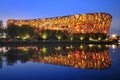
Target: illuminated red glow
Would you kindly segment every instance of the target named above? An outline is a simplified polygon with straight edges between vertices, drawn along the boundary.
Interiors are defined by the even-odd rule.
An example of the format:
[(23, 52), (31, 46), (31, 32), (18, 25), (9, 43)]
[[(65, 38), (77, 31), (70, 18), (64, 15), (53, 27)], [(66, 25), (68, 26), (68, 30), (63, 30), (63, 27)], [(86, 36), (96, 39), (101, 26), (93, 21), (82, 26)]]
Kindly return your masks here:
[(106, 35), (108, 34), (112, 19), (112, 16), (110, 14), (104, 13), (89, 13), (85, 14), (79, 14), (67, 16), (58, 17), (48, 18), (37, 19), (21, 20), (17, 20), (11, 19), (7, 21), (7, 26), (9, 26), (11, 24), (19, 25), (20, 26), (25, 25), (29, 25), (34, 27), (38, 29), (36, 30), (44, 30), (48, 29), (53, 30), (66, 30), (71, 33), (105, 33)]

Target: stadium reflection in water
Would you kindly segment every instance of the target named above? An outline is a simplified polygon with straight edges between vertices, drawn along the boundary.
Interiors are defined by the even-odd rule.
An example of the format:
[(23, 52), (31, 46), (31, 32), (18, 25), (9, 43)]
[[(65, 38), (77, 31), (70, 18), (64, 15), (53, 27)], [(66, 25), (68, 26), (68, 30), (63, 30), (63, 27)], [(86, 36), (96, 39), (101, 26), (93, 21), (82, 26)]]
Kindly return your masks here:
[(0, 68), (2, 68), (3, 62), (4, 60), (7, 61), (7, 65), (13, 65), (18, 61), (22, 62), (20, 63), (25, 63), (29, 61), (34, 62), (38, 62), (48, 64), (50, 64), (62, 66), (66, 66), (76, 68), (92, 69), (97, 70), (105, 69), (110, 67), (111, 65), (111, 59), (109, 55), (109, 47), (108, 47), (104, 45), (91, 45), (93, 44), (85, 45), (70, 45), (56, 44), (52, 45), (48, 44), (50, 45), (42, 45), (35, 47), (37, 46), (28, 46), (20, 47), (22, 46), (12, 47), (1, 47), (0, 50)]

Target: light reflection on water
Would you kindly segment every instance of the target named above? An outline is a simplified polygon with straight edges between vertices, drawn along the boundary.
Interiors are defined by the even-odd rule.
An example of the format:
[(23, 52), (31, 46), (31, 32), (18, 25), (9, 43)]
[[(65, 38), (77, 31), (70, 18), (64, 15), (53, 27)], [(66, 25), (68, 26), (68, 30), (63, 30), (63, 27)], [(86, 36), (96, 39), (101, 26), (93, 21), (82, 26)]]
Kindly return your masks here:
[[(13, 67), (13, 71), (14, 70), (19, 73), (22, 70), (23, 73), (31, 74), (28, 72), (33, 72), (34, 75), (35, 73), (37, 78), (38, 76), (36, 75), (41, 74), (48, 74), (50, 70), (57, 72), (60, 74), (64, 74), (66, 70), (70, 70), (74, 72), (77, 72), (76, 75), (74, 75), (73, 78), (67, 76), (68, 73), (63, 76), (57, 75), (56, 76), (57, 80), (64, 79), (65, 76), (67, 80), (68, 79), (70, 80), (77, 79), (85, 79), (85, 78), (81, 77), (81, 78), (77, 76), (80, 74), (85, 74), (85, 72), (83, 72), (83, 70), (89, 70), (89, 72), (87, 73), (93, 74), (98, 76), (108, 75), (112, 77), (113, 77), (109, 71), (114, 71), (114, 65), (116, 65), (116, 63), (112, 63), (120, 60), (114, 55), (110, 53), (120, 53), (120, 51), (116, 51), (119, 50), (120, 50), (120, 46), (118, 45), (91, 45), (93, 44), (87, 45), (83, 45), (79, 44), (75, 45), (74, 44), (70, 45), (62, 44), (51, 44), (47, 45), (31, 46), (18, 46), (14, 47), (8, 46), (0, 47), (0, 69), (1, 71), (2, 69), (3, 73), (7, 73), (3, 71), (6, 69), (10, 70), (9, 69), (9, 66)], [(40, 67), (43, 71), (41, 72), (37, 72), (37, 68), (39, 70)], [(30, 79), (35, 80), (31, 78), (29, 78), (26, 75), (25, 79)], [(118, 78), (117, 74), (120, 73), (119, 70), (115, 74), (117, 77)], [(113, 79), (109, 77), (107, 78), (106, 76), (106, 79), (112, 80)], [(0, 79), (8, 79), (8, 78), (4, 78), (0, 76)], [(66, 69), (63, 70), (65, 71), (61, 71), (61, 67)], [(55, 80), (55, 76), (51, 76), (53, 80), (54, 79)], [(99, 74), (97, 75), (95, 71), (100, 71), (101, 72), (96, 72)], [(55, 75), (56, 73), (52, 72), (51, 74)], [(91, 78), (92, 80), (96, 80), (94, 78), (88, 77)], [(100, 79), (104, 80), (105, 79), (101, 77)], [(2, 76), (3, 74), (0, 71), (0, 73)], [(47, 80), (51, 80), (50, 77), (49, 79), (45, 79)], [(14, 80), (16, 78), (12, 76)], [(38, 78), (41, 79), (40, 77), (44, 76), (43, 75)], [(28, 70), (29, 68), (33, 70)], [(96, 70), (94, 71), (90, 71), (92, 70)], [(10, 75), (14, 75), (16, 74), (12, 74)], [(58, 76), (60, 79), (57, 78)], [(58, 69), (58, 70), (55, 69), (59, 68)], [(82, 69), (82, 73), (81, 70), (81, 68)], [(70, 73), (71, 74), (73, 75), (74, 74)], [(46, 76), (50, 76), (50, 74), (49, 75)], [(88, 74), (85, 75), (88, 76)], [(115, 76), (114, 80), (116, 78)], [(46, 70), (49, 69), (48, 71)], [(16, 75), (18, 76), (17, 73)], [(11, 70), (10, 72), (12, 72)], [(8, 77), (10, 78), (12, 77)], [(118, 66), (118, 63), (117, 64)], [(76, 70), (77, 68), (77, 71)], [(8, 72), (9, 74), (9, 71)], [(60, 71), (62, 72), (59, 72)], [(107, 71), (109, 72), (106, 72)], [(76, 76), (76, 79), (75, 77)]]
[(91, 45), (79, 45), (75, 46), (71, 45), (63, 46), (65, 45), (58, 45), (52, 46), (50, 47), (46, 45), (40, 46), (32, 46), (34, 47), (29, 46), (23, 47), (24, 46), (12, 47), (1, 47), (0, 50), (3, 54), (0, 56), (6, 59), (8, 65), (12, 65), (18, 61), (18, 60), (22, 62), (23, 63), (29, 61), (33, 62), (37, 62), (51, 64), (62, 66), (65, 66), (77, 68), (94, 69), (98, 70), (108, 68), (111, 66), (111, 61), (108, 50), (108, 49), (110, 49), (103, 45), (95, 45), (89, 44)]

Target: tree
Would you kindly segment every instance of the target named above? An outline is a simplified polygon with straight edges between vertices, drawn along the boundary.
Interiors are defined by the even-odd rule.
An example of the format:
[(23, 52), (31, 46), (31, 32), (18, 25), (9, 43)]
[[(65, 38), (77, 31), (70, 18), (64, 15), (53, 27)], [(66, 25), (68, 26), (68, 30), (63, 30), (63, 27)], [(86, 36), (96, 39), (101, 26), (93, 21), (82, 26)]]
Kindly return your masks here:
[(4, 21), (0, 20), (0, 34), (3, 34), (5, 31), (5, 29), (3, 29), (3, 22)]
[(75, 35), (73, 33), (69, 33), (68, 37), (67, 35), (68, 40), (72, 41), (75, 40)]
[(60, 30), (59, 29), (56, 33), (56, 36), (58, 40), (61, 40), (63, 37), (64, 33)]
[(80, 41), (84, 40), (85, 35), (83, 33), (79, 33), (78, 35), (80, 40), (82, 40)]
[(16, 38), (19, 34), (19, 30), (20, 32), (19, 27), (19, 26), (12, 24), (10, 25), (9, 25), (7, 29), (7, 33), (10, 38)]
[(0, 29), (3, 29), (3, 22), (4, 21), (0, 20)]
[(5, 30), (0, 28), (0, 33), (4, 33), (5, 31)]
[(28, 25), (22, 25), (19, 30), (19, 36), (22, 38), (26, 37), (26, 38), (30, 37), (31, 39), (34, 35), (34, 28), (32, 26)]
[(40, 33), (41, 38), (45, 40), (48, 39), (49, 35), (47, 30), (42, 30)]
[(49, 33), (50, 37), (49, 38), (53, 40), (57, 40), (56, 35), (56, 30), (50, 30)]

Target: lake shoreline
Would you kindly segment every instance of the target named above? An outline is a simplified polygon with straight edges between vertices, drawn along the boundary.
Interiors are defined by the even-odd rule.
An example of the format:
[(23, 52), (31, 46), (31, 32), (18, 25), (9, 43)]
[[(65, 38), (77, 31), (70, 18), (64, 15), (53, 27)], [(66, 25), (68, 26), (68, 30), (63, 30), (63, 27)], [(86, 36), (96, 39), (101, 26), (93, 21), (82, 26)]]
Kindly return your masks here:
[(54, 40), (56, 41), (52, 40), (42, 40), (40, 41), (14, 41), (10, 42), (4, 41), (0, 41), (0, 45), (33, 45), (46, 44), (96, 44), (103, 45), (108, 44), (109, 45), (113, 44), (117, 44), (117, 42), (111, 41), (77, 41), (73, 40), (75, 41), (71, 41), (61, 40), (62, 41)]

